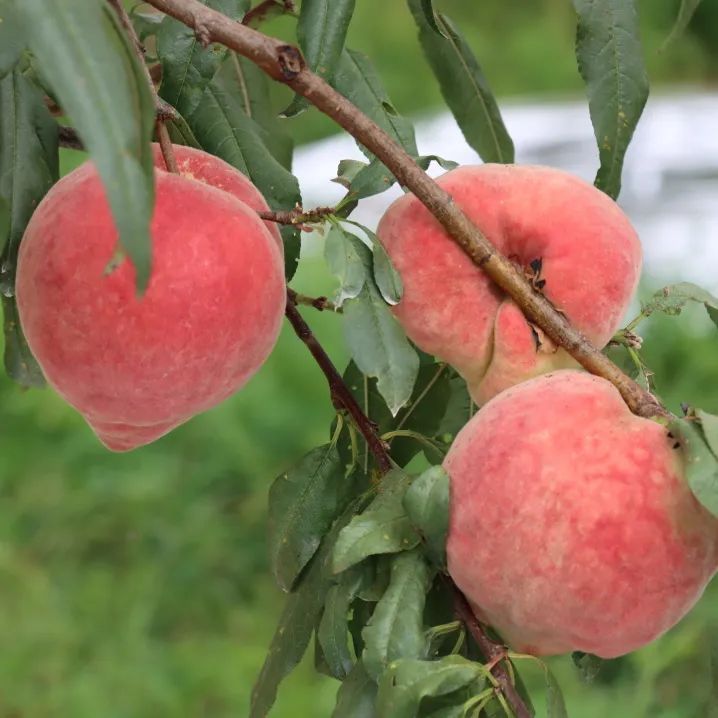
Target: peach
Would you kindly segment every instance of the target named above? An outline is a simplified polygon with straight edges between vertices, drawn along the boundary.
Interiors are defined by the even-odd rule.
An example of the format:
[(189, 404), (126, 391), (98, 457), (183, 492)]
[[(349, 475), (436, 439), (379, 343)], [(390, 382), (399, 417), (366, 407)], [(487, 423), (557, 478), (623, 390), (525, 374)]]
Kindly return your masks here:
[[(535, 285), (596, 345), (602, 348), (615, 333), (638, 281), (641, 263), (641, 247), (636, 234), (625, 215), (607, 195), (569, 173), (546, 167), (489, 164), (460, 167), (445, 174), (437, 180), (499, 251), (505, 254), (535, 279)], [(423, 350), (453, 365), (465, 378), (474, 399), (480, 405), (508, 386), (554, 369), (576, 366), (570, 356), (527, 322), (515, 304), (463, 252), (414, 196), (409, 194), (394, 202), (382, 218), (377, 233), (403, 280), (404, 296), (394, 310), (407, 335)]]
[(685, 483), (682, 453), (661, 423), (631, 415), (616, 389), (605, 380), (574, 370), (564, 370), (538, 377), (508, 389), (486, 404), (458, 434), (444, 462), (451, 479), (450, 523), (447, 544), (448, 571), (469, 600), (479, 618), (495, 627), (515, 650), (542, 656), (578, 650), (609, 658), (635, 650), (667, 631), (694, 605), (718, 566), (718, 521), (699, 504)]
[(89, 161), (59, 181), (44, 198), (31, 218), (19, 251), (16, 292), (20, 318), (27, 340), (49, 383), (82, 414), (103, 443), (112, 450), (124, 451), (149, 443), (195, 415), (226, 399), (249, 380), (269, 355), (278, 337), (285, 304), (283, 261), (277, 237), (237, 195), (259, 207), (264, 200), (234, 169), (210, 156), (178, 146), (176, 150), (182, 175), (155, 169), (156, 202), (151, 223), (152, 249), (152, 274), (144, 297), (136, 296), (134, 267), (126, 258), (110, 269), (118, 239), (102, 183), (93, 164)]

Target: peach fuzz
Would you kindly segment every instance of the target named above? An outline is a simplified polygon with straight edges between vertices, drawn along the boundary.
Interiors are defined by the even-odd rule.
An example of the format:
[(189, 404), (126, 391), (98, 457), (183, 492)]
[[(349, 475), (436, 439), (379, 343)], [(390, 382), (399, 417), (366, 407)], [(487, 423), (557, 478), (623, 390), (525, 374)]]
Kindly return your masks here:
[[(642, 255), (639, 240), (628, 219), (611, 198), (575, 176), (549, 167), (489, 164), (460, 167), (445, 174), (437, 180), (495, 247), (530, 275), (532, 261), (541, 260), (540, 280), (545, 280), (542, 291), (594, 345), (603, 348), (617, 329), (638, 282)], [(377, 233), (403, 280), (404, 296), (394, 311), (409, 337), (423, 350), (453, 365), (463, 375), (476, 402), (481, 404), (509, 386), (547, 371), (576, 365), (572, 358), (526, 321), (516, 305), (464, 254), (415, 196), (408, 194), (393, 203), (381, 220)]]
[[(196, 180), (225, 191), (231, 194), (257, 212), (271, 210), (264, 197), (250, 179), (230, 164), (217, 157), (198, 149), (180, 145), (172, 145), (179, 175)], [(166, 170), (166, 165), (159, 144), (153, 143), (152, 147), (154, 164), (159, 169)], [(277, 223), (266, 221), (265, 225), (276, 240), (281, 251), (283, 252), (283, 245), (281, 235)]]
[(514, 386), (487, 403), (459, 433), (443, 464), (451, 478), (450, 524), (447, 543), (448, 571), (469, 600), (479, 618), (495, 627), (514, 650), (539, 656), (579, 650), (611, 659), (639, 648), (666, 632), (692, 608), (718, 567), (718, 521), (697, 502), (684, 479), (682, 451), (663, 425), (631, 414), (615, 388), (605, 380), (577, 371), (563, 369)]
[[(283, 261), (277, 240), (249, 206), (235, 197), (241, 184), (224, 166), (208, 158), (200, 172), (196, 153), (176, 148), (183, 175), (155, 170), (156, 203), (151, 223), (152, 273), (144, 297), (136, 296), (134, 267), (126, 258), (115, 269), (107, 270), (117, 248), (118, 236), (100, 179), (91, 161), (84, 164), (54, 185), (33, 214), (20, 247), (15, 294), (26, 338), (50, 385), (82, 414), (106, 447), (121, 452), (149, 443), (195, 415), (226, 399), (249, 380), (269, 355), (278, 337), (285, 305)], [(228, 191), (208, 185), (221, 176)]]

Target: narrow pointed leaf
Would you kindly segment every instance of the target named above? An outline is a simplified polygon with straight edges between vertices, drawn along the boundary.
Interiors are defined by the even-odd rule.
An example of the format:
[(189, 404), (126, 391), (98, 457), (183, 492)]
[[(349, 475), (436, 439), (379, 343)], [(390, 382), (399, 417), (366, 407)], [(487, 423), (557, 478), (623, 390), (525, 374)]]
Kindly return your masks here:
[(16, 63), (25, 47), (24, 30), (19, 22), (10, 0), (0, 0), (0, 78), (6, 75)]
[(686, 30), (694, 14), (702, 0), (681, 0), (681, 4), (679, 8), (675, 23), (669, 35), (662, 46), (662, 50), (666, 50), (667, 46)]
[(373, 244), (373, 271), (374, 277), (377, 287), (386, 303), (392, 306), (398, 304), (402, 297), (403, 293), (403, 284), (401, 278), (392, 263), (383, 245), (378, 241)]
[(419, 30), (419, 39), (428, 61), (440, 85), (441, 91), (468, 143), (485, 162), (511, 163), (514, 159), (514, 146), (503, 121), (496, 101), (476, 57), (464, 38), (448, 17), (440, 13), (433, 13), (440, 34), (429, 24), (423, 0), (409, 0), (409, 5)]
[(360, 514), (354, 517), (340, 533), (333, 551), (332, 570), (336, 573), (343, 571), (371, 555), (400, 552), (411, 549), (419, 543), (420, 538), (412, 526), (402, 504), (403, 497), (410, 482), (409, 477), (401, 471), (392, 471), (384, 477), (378, 493), (370, 505)]
[[(241, 96), (236, 90), (237, 78), (230, 64), (224, 64), (205, 89), (203, 97), (195, 112), (186, 118), (195, 136), (203, 149), (224, 159), (249, 177), (263, 195), (273, 210), (289, 210), (302, 201), (297, 180), (275, 157), (266, 144), (266, 131), (253, 119), (246, 114)], [(283, 226), (281, 231), (284, 242), (285, 258), (285, 271), (288, 279), (293, 276), (299, 255), (299, 230), (294, 226)]]
[(331, 675), (340, 680), (344, 680), (353, 668), (353, 657), (349, 647), (349, 628), (348, 624), (350, 605), (362, 583), (363, 573), (358, 570), (354, 571), (350, 570), (341, 575), (339, 583), (331, 587), (327, 593), (325, 598), (323, 614), (317, 629), (317, 637), (321, 647), (324, 658)]
[(679, 441), (684, 460), (686, 479), (691, 490), (699, 502), (714, 515), (718, 517), (718, 460), (709, 447), (703, 434), (696, 422), (685, 419), (674, 419), (669, 425), (669, 430)]
[(441, 697), (466, 687), (481, 677), (485, 669), (480, 665), (457, 655), (451, 655), (435, 661), (424, 661), (407, 658), (402, 658), (394, 662), (382, 677), (379, 686), (377, 701), (377, 718), (416, 718), (422, 700), (427, 697)]
[(379, 390), (394, 416), (410, 398), (419, 368), (419, 358), (373, 282), (367, 283), (356, 298), (347, 300), (344, 305), (344, 335), (352, 357), (361, 371), (368, 376), (377, 378)]
[(14, 297), (15, 268), (20, 241), (32, 214), (40, 201), (58, 177), (58, 127), (44, 104), (42, 95), (31, 82), (24, 77), (17, 67), (0, 81), (0, 194), (7, 208), (8, 231), (4, 236), (4, 247), (0, 261), (0, 289), (3, 295), (5, 346), (4, 362), (7, 373), (15, 381), (24, 386), (43, 386), (44, 378), (27, 345), (19, 322)]
[(657, 311), (669, 315), (679, 315), (688, 302), (703, 303), (711, 318), (716, 324), (716, 312), (718, 312), (718, 298), (698, 285), (688, 282), (683, 282), (667, 286), (657, 291), (642, 307), (642, 314), (646, 317)]
[(345, 503), (352, 484), (344, 475), (344, 470), (336, 446), (324, 445), (311, 450), (301, 461), (275, 480), (269, 492), (269, 552), (272, 571), (280, 587), (285, 591), (289, 591), (302, 570), (317, 550), (322, 538)]
[(416, 478), (405, 494), (403, 504), (412, 524), (419, 532), (426, 543), (428, 556), (440, 566), (445, 565), (445, 548), (449, 516), (449, 478), (445, 470), (440, 466), (435, 466), (428, 469)]
[(595, 181), (597, 187), (613, 198), (618, 196), (621, 186), (621, 175), (625, 154), (648, 97), (648, 79), (642, 55), (635, 0), (572, 0), (578, 17), (576, 51), (579, 71), (586, 85), (591, 118), (599, 150), (600, 166)]
[(350, 505), (326, 535), (320, 548), (314, 556), (287, 599), (264, 663), (252, 692), (249, 718), (264, 718), (272, 708), (281, 682), (300, 662), (308, 646), (318, 618), (321, 612), (326, 592), (336, 580), (329, 570), (327, 565), (337, 534), (352, 516), (354, 507)]
[(366, 672), (360, 661), (354, 667), (349, 675), (343, 682), (337, 693), (337, 702), (331, 718), (376, 718), (374, 705), (377, 691), (377, 686), (375, 682)]
[[(205, 88), (215, 74), (227, 53), (227, 48), (217, 44), (211, 44), (207, 47), (203, 47), (193, 29), (173, 18), (167, 16), (157, 30), (157, 50), (162, 67), (162, 80), (160, 88), (160, 96), (172, 105), (185, 117), (189, 116), (197, 107), (201, 101)], [(235, 19), (240, 18), (245, 12), (247, 3), (236, 0), (201, 0), (203, 4), (226, 15)]]
[[(335, 88), (372, 119), (401, 145), (412, 157), (418, 154), (413, 126), (407, 119), (397, 114), (374, 68), (368, 58), (361, 53), (351, 50), (345, 50), (341, 56), (334, 80)], [(368, 156), (373, 159), (370, 152)]]
[(389, 587), (378, 603), (369, 622), (362, 632), (365, 645), (362, 661), (368, 674), (377, 680), (392, 661), (401, 658), (422, 658), (426, 647), (423, 619), (423, 612), (430, 581), (431, 571), (419, 551), (411, 551), (400, 554), (393, 560)]
[(150, 276), (151, 252), (149, 226), (154, 200), (154, 185), (150, 142), (155, 116), (155, 108), (145, 74), (125, 33), (108, 5), (94, 0), (65, 0), (49, 3), (44, 0), (16, 0), (15, 5), (26, 31), (28, 42), (41, 70), (79, 134), (97, 167), (105, 187), (121, 242), (135, 266), (138, 288), (144, 291)]
[[(347, 32), (354, 9), (356, 0), (303, 0), (301, 5), (297, 30), (298, 41), (303, 54), (310, 68), (330, 84), (343, 50)], [(283, 112), (284, 116), (290, 117), (297, 114), (309, 106), (309, 102), (302, 96), (296, 96), (289, 108)]]
[(340, 283), (334, 301), (340, 307), (345, 300), (357, 297), (363, 288), (368, 276), (368, 272), (363, 259), (364, 246), (360, 239), (345, 230), (339, 225), (334, 225), (326, 236), (324, 248), (324, 257), (331, 272)]

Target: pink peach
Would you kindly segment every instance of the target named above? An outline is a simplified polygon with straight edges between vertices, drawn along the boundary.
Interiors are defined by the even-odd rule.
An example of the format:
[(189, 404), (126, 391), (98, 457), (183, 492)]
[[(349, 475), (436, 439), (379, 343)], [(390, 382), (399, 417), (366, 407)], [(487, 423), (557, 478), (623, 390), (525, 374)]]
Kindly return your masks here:
[(233, 169), (215, 158), (186, 148), (176, 148), (181, 174), (155, 170), (156, 202), (151, 224), (152, 274), (144, 297), (136, 296), (134, 267), (126, 258), (112, 269), (107, 269), (117, 248), (118, 236), (101, 181), (92, 162), (86, 163), (59, 181), (41, 202), (32, 217), (20, 247), (16, 285), (19, 314), (27, 340), (49, 383), (83, 415), (104, 444), (120, 452), (151, 442), (193, 416), (221, 402), (243, 386), (265, 361), (277, 340), (285, 304), (283, 262), (277, 238), (239, 196), (261, 208), (264, 199)]
[(683, 455), (662, 424), (630, 414), (617, 390), (607, 381), (576, 370), (561, 370), (516, 385), (489, 401), (459, 433), (444, 462), (451, 479), (450, 525), (447, 544), (448, 570), (481, 619), (494, 626), (515, 650), (542, 656), (577, 650), (608, 658), (628, 653), (657, 638), (680, 620), (699, 598), (718, 565), (718, 521), (697, 502), (685, 481)]
[[(616, 331), (639, 279), (642, 247), (629, 221), (610, 197), (569, 173), (546, 167), (489, 164), (461, 167), (445, 174), (437, 180), (498, 250), (534, 278), (543, 293), (596, 345), (602, 348)], [(527, 322), (515, 304), (463, 252), (414, 196), (409, 194), (396, 201), (384, 215), (377, 231), (404, 283), (404, 295), (394, 312), (410, 338), (422, 349), (453, 365), (464, 376), (475, 400), (481, 404), (508, 386), (553, 369), (576, 366), (570, 356)], [(539, 275), (530, 265), (538, 260), (541, 264)]]

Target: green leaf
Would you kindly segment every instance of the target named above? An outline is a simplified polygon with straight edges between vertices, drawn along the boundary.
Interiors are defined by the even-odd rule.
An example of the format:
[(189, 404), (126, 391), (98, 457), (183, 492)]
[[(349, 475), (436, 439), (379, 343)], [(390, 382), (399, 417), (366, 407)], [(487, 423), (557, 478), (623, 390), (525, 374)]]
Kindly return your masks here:
[(363, 166), (356, 174), (348, 185), (349, 192), (347, 197), (354, 201), (378, 194), (383, 192), (393, 185), (396, 180), (393, 175), (383, 164), (380, 160), (374, 158), (370, 163)]
[(352, 159), (347, 159), (339, 161), (337, 172), (337, 177), (332, 180), (348, 189), (353, 181), (360, 171), (369, 166), (368, 163)]
[(711, 414), (702, 410), (698, 409), (695, 413), (700, 422), (704, 437), (707, 443), (714, 454), (718, 457), (718, 416)]
[(449, 369), (448, 374), (449, 387), (446, 408), (441, 418), (437, 433), (449, 443), (470, 419), (474, 414), (476, 409), (470, 396), (465, 380), (452, 369)]
[(45, 385), (45, 380), (41, 370), (33, 356), (28, 346), (20, 325), (16, 302), (13, 298), (2, 296), (2, 303), (4, 322), (4, 339), (5, 345), (4, 364), (6, 372), (12, 380), (25, 387), (41, 387)]
[(365, 644), (362, 660), (367, 673), (377, 681), (388, 665), (400, 658), (423, 658), (426, 646), (426, 640), (423, 621), (423, 613), (427, 592), (430, 584), (431, 572), (419, 550), (400, 553), (393, 559), (389, 587), (377, 604), (371, 618), (362, 633)]
[(168, 131), (171, 140), (173, 144), (183, 145), (197, 149), (201, 149), (199, 144), (188, 124), (180, 115), (176, 117), (165, 121), (165, 125)]
[(701, 0), (681, 0), (681, 4), (679, 8), (675, 23), (672, 29), (664, 43), (661, 49), (662, 51), (680, 35), (686, 30), (695, 12), (700, 4)]
[[(237, 90), (237, 78), (230, 63), (225, 63), (205, 89), (201, 102), (194, 113), (186, 118), (193, 132), (203, 149), (222, 158), (248, 176), (263, 195), (273, 210), (289, 210), (302, 201), (297, 180), (276, 158), (267, 146), (267, 133), (257, 122), (246, 114), (241, 95)], [(285, 252), (285, 272), (288, 280), (295, 273), (299, 254), (299, 230), (294, 226), (283, 226), (281, 230)]]
[(399, 303), (403, 294), (403, 284), (400, 275), (394, 267), (384, 247), (380, 242), (376, 241), (373, 245), (373, 272), (376, 285), (386, 303), (393, 306)]
[(443, 33), (442, 28), (439, 26), (433, 6), (433, 0), (419, 0), (419, 4), (418, 8), (423, 14), (424, 21), (432, 30), (442, 36), (446, 37)]
[[(211, 44), (203, 48), (194, 29), (171, 17), (167, 16), (157, 31), (157, 50), (162, 67), (162, 80), (159, 92), (160, 96), (178, 110), (184, 117), (188, 117), (198, 106), (202, 100), (205, 89), (219, 68), (227, 53), (227, 48), (218, 44)], [(205, 5), (235, 19), (241, 18), (245, 10), (240, 10), (238, 0), (199, 0)]]
[(544, 672), (546, 684), (546, 714), (547, 718), (568, 718), (568, 715), (562, 691), (555, 677), (547, 665), (543, 663)]
[(11, 0), (0, 0), (0, 78), (5, 76), (14, 67), (25, 47), (26, 41), (23, 29), (11, 5)]
[(279, 119), (273, 104), (270, 89), (270, 81), (267, 75), (250, 60), (231, 52), (224, 63), (233, 65), (225, 70), (233, 76), (232, 90), (241, 100), (245, 113), (266, 131), (263, 136), (265, 144), (271, 153), (287, 170), (291, 171), (293, 151), (293, 139), (285, 130), (286, 124)]
[(646, 317), (657, 311), (672, 316), (679, 315), (688, 302), (702, 303), (715, 323), (715, 313), (718, 309), (718, 298), (699, 286), (689, 282), (682, 282), (667, 286), (657, 291), (648, 302), (642, 306), (642, 314)]
[(714, 515), (718, 517), (718, 460), (709, 447), (703, 434), (695, 422), (685, 419), (675, 418), (668, 425), (669, 430), (680, 443), (685, 465), (686, 479), (691, 490), (699, 502)]
[(135, 266), (138, 290), (144, 291), (150, 278), (151, 250), (149, 227), (154, 201), (153, 165), (150, 141), (155, 119), (155, 107), (145, 74), (125, 33), (108, 5), (94, 0), (65, 0), (49, 3), (44, 0), (17, 0), (15, 6), (26, 30), (29, 45), (42, 71), (89, 152), (103, 181), (121, 241)]
[(441, 566), (446, 564), (445, 550), (446, 538), (448, 530), (449, 510), (449, 478), (445, 470), (440, 466), (435, 466), (428, 469), (415, 479), (404, 496), (403, 504), (411, 522), (421, 535), (426, 543), (427, 552), (431, 559)]
[(14, 298), (15, 270), (19, 245), (31, 216), (40, 201), (58, 177), (58, 127), (44, 104), (42, 95), (29, 80), (24, 77), (17, 67), (0, 81), (0, 197), (4, 200), (7, 211), (7, 230), (3, 233), (4, 247), (0, 263), (0, 290), (3, 296), (5, 347), (4, 364), (9, 377), (23, 386), (41, 386), (45, 383), (42, 372), (32, 356), (21, 329)]
[(327, 566), (337, 535), (353, 514), (355, 508), (352, 503), (343, 513), (327, 534), (318, 550), (288, 597), (259, 676), (252, 692), (250, 718), (264, 718), (269, 712), (276, 698), (278, 686), (301, 660), (309, 643), (317, 620), (321, 612), (327, 590), (335, 581)]
[(468, 144), (487, 162), (510, 163), (514, 161), (514, 146), (505, 126), (495, 99), (476, 57), (466, 41), (448, 17), (440, 13), (433, 13), (441, 35), (437, 33), (428, 20), (422, 0), (409, 0), (409, 5), (419, 30), (419, 39), (428, 61), (439, 83), (442, 94), (453, 114)]
[(324, 535), (343, 506), (352, 487), (352, 479), (344, 477), (344, 468), (335, 445), (327, 444), (312, 450), (302, 458), (300, 462), (278, 477), (273, 483), (269, 493), (269, 554), (272, 571), (279, 586), (285, 591), (289, 591), (302, 570), (315, 553)]
[(357, 662), (349, 675), (343, 682), (337, 693), (337, 700), (335, 708), (332, 714), (332, 718), (376, 718), (374, 706), (377, 690), (376, 684), (366, 672), (361, 662)]
[(621, 175), (625, 153), (648, 97), (648, 79), (642, 55), (635, 0), (572, 0), (578, 17), (576, 51), (579, 71), (587, 87), (590, 114), (599, 150), (600, 166), (595, 181), (596, 186), (614, 199), (618, 196), (621, 186)]
[[(355, 0), (302, 0), (297, 28), (298, 41), (308, 66), (317, 74), (331, 84), (332, 79), (343, 50), (347, 32), (355, 5)], [(308, 107), (309, 103), (304, 97), (297, 95), (289, 107), (282, 114), (286, 117), (294, 116)]]
[(344, 680), (352, 669), (353, 665), (353, 657), (349, 648), (349, 630), (348, 621), (351, 602), (362, 584), (363, 575), (362, 571), (350, 571), (341, 574), (339, 583), (331, 587), (326, 595), (322, 617), (317, 630), (317, 635), (330, 675), (340, 680)]
[[(144, 42), (149, 37), (156, 35), (164, 19), (167, 17), (161, 13), (138, 12), (137, 8), (143, 3), (138, 3), (129, 11), (129, 16), (140, 41)], [(172, 20), (168, 18), (168, 23)]]
[(435, 162), (444, 170), (448, 171), (459, 166), (457, 162), (443, 158), (434, 154), (422, 155), (416, 158), (416, 162), (422, 169), (427, 170), (432, 162)]
[(9, 236), (11, 224), (10, 209), (9, 202), (4, 197), (0, 195), (0, 255), (4, 249), (6, 243)]
[(341, 531), (334, 547), (332, 569), (336, 574), (372, 555), (401, 552), (414, 548), (419, 542), (420, 538), (412, 526), (402, 504), (403, 497), (411, 481), (403, 471), (395, 470), (383, 477), (378, 494), (364, 512), (352, 518), (348, 525)]
[(345, 302), (343, 327), (346, 342), (352, 357), (361, 371), (368, 376), (377, 378), (377, 386), (394, 416), (407, 402), (411, 396), (419, 367), (419, 360), (415, 350), (408, 341), (402, 329), (393, 316), (375, 285), (367, 282), (358, 296)]
[(579, 672), (581, 679), (584, 683), (592, 683), (599, 673), (604, 662), (604, 659), (589, 653), (577, 651), (572, 653), (572, 660)]
[(444, 696), (469, 685), (481, 677), (485, 671), (482, 666), (457, 655), (452, 655), (433, 661), (426, 661), (402, 658), (392, 663), (382, 677), (379, 686), (377, 701), (377, 718), (415, 718), (423, 698)]
[[(345, 50), (341, 56), (334, 80), (335, 88), (366, 114), (399, 143), (411, 156), (418, 155), (413, 126), (409, 121), (397, 114), (369, 59), (361, 53), (351, 50)], [(368, 153), (369, 158), (373, 160), (373, 155)]]
[(365, 246), (358, 237), (344, 230), (339, 224), (332, 226), (326, 237), (324, 247), (324, 257), (331, 272), (340, 283), (334, 301), (339, 307), (347, 300), (357, 297), (364, 286), (368, 275), (364, 260)]

